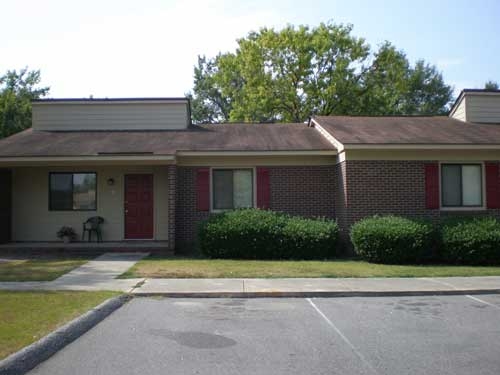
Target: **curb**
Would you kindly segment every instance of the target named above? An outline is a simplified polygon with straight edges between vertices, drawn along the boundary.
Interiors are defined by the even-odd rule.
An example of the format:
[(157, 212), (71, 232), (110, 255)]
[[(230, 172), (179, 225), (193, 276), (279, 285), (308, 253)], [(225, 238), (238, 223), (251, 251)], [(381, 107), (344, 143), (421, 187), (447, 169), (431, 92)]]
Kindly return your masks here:
[(500, 289), (477, 289), (475, 290), (456, 290), (436, 291), (432, 290), (428, 291), (308, 291), (304, 292), (290, 291), (273, 291), (251, 292), (146, 292), (134, 293), (132, 297), (156, 297), (179, 298), (287, 298), (342, 297), (390, 297), (413, 296), (437, 296), (442, 295), (446, 296), (461, 295), (499, 294), (500, 294)]
[(129, 298), (126, 294), (118, 297), (110, 298), (91, 310), (78, 317), (51, 333), (30, 345), (0, 361), (0, 375), (20, 375), (24, 374), (46, 360), (58, 351), (82, 335), (100, 322), (113, 312), (122, 306)]

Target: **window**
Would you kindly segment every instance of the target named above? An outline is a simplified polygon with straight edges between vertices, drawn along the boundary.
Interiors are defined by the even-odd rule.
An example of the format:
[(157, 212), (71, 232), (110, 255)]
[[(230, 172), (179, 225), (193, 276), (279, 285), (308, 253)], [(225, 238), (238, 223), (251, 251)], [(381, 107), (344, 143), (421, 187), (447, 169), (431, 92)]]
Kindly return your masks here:
[(73, 210), (96, 210), (96, 192), (97, 180), (96, 173), (49, 173), (49, 209), (62, 211)]
[(253, 207), (253, 169), (214, 169), (212, 175), (213, 209), (220, 210)]
[(442, 207), (478, 207), (482, 206), (482, 168), (481, 164), (441, 164), (441, 181)]

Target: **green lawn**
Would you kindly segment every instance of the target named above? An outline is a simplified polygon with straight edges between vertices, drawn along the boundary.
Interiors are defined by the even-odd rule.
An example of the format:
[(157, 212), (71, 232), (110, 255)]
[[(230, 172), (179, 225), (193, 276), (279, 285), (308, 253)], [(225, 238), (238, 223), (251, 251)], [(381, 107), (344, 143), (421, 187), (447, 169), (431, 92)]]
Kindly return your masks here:
[(53, 330), (85, 312), (109, 298), (120, 294), (112, 292), (20, 292), (0, 291), (0, 359), (36, 341)]
[(53, 256), (28, 256), (27, 259), (4, 259), (7, 257), (2, 257), (2, 261), (0, 261), (0, 281), (51, 281), (79, 266), (87, 262), (91, 258), (82, 256), (72, 257), (52, 255)]
[(441, 265), (406, 266), (373, 264), (367, 262), (354, 260), (312, 261), (261, 261), (239, 260), (215, 260), (192, 258), (184, 258), (151, 256), (142, 260), (122, 275), (122, 278), (243, 278), (329, 277), (333, 278), (348, 277), (411, 277), (466, 276), (485, 276), (500, 275), (500, 267), (455, 266)]

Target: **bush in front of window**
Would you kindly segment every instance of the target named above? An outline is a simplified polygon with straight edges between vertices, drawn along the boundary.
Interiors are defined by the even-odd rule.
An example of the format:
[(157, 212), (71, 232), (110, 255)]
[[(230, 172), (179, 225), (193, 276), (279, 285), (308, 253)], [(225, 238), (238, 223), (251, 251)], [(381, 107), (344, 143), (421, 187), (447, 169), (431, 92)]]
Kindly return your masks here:
[(423, 221), (414, 220), (397, 216), (389, 215), (387, 216), (375, 216), (363, 219), (355, 223), (351, 228), (350, 237), (355, 249), (356, 253), (369, 262), (393, 264), (420, 263), (426, 260), (432, 254), (433, 236), (434, 231), (431, 224)]
[(267, 210), (251, 209), (241, 209), (213, 215), (199, 226), (199, 242), (202, 253), (207, 256), (213, 258), (258, 259), (323, 259), (335, 256), (338, 233), (338, 227), (335, 221), (328, 220), (299, 218)]
[(325, 259), (334, 257), (336, 254), (336, 247), (338, 236), (338, 226), (335, 221), (323, 219), (312, 219), (297, 217), (288, 217), (285, 225), (282, 229), (282, 243), (280, 248), (289, 252), (280, 257), (285, 258), (316, 259)]
[(470, 217), (468, 218), (454, 218), (446, 220), (442, 223), (440, 230), (441, 240), (441, 253), (444, 260), (452, 263), (467, 264), (500, 264), (500, 222), (492, 217)]

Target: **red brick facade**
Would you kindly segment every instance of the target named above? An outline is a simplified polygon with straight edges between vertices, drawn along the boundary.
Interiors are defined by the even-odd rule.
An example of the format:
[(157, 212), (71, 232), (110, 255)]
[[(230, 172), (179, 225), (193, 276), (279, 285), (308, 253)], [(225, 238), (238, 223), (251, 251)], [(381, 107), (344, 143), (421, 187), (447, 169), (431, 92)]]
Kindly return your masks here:
[[(436, 220), (443, 216), (458, 215), (494, 215), (500, 217), (500, 209), (494, 209), (471, 211), (444, 211), (426, 208), (425, 181), (425, 165), (430, 161), (374, 161), (348, 160), (333, 166), (290, 166), (268, 167), (270, 179), (270, 209), (307, 217), (327, 217), (337, 219), (341, 232), (341, 238), (347, 242), (349, 230), (352, 224), (365, 217), (377, 214), (393, 214), (416, 218), (426, 218)], [(196, 205), (196, 167), (177, 167), (177, 173), (171, 178), (176, 178), (175, 228), (173, 229), (178, 246), (195, 241), (198, 223), (208, 218), (209, 213), (205, 211), (198, 211)]]
[(349, 160), (336, 165), (335, 171), (336, 187), (336, 203), (335, 207), (336, 217), (342, 231), (347, 234), (351, 225), (364, 217), (379, 214), (393, 214), (416, 218), (426, 218), (436, 220), (441, 217), (455, 215), (493, 215), (500, 216), (500, 210), (454, 211), (442, 211), (438, 209), (426, 209), (425, 189), (425, 164), (430, 161), (387, 161), (375, 160), (371, 161)]
[(176, 216), (176, 181), (177, 167), (174, 165), (167, 166), (168, 190), (168, 247), (171, 249), (175, 249), (175, 232), (176, 226), (175, 222)]
[[(334, 218), (334, 166), (281, 166), (279, 167), (268, 167), (270, 178), (270, 209), (307, 217), (327, 217)], [(205, 211), (198, 211), (196, 205), (196, 173), (197, 167), (177, 167), (177, 192), (175, 229), (177, 246), (192, 243), (196, 238), (196, 230), (199, 223), (208, 218), (209, 213)]]
[(175, 211), (176, 218), (175, 222), (176, 248), (182, 247), (195, 241), (196, 237), (196, 230), (199, 223), (208, 218), (209, 214), (207, 211), (198, 211), (197, 206), (196, 183), (196, 167), (177, 167), (176, 212)]
[(295, 166), (293, 167), (269, 167), (271, 192), (270, 207), (272, 210), (285, 212), (294, 215), (309, 217), (324, 217), (335, 218), (334, 203), (335, 182), (334, 177), (334, 166)]

